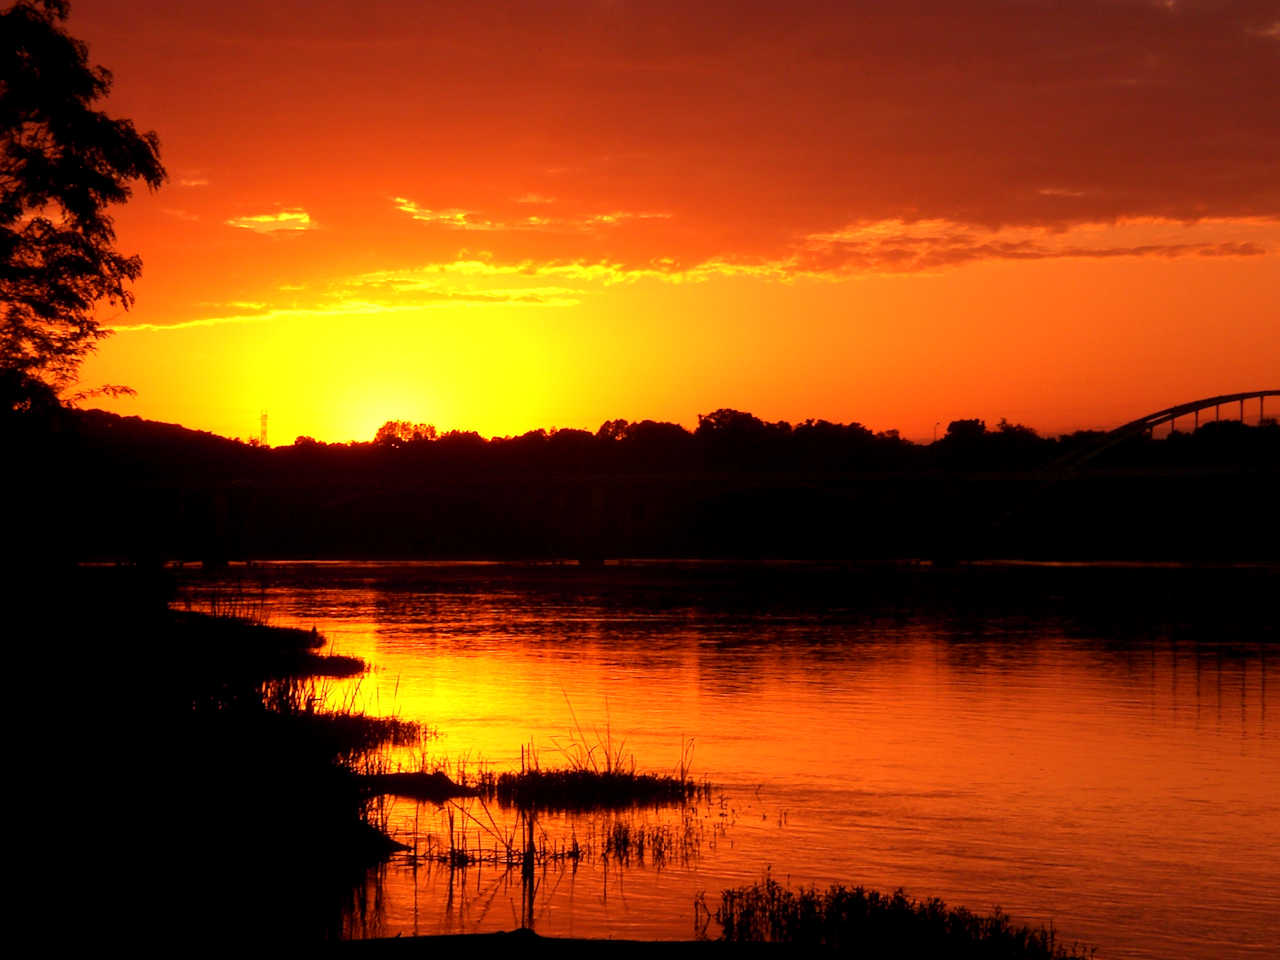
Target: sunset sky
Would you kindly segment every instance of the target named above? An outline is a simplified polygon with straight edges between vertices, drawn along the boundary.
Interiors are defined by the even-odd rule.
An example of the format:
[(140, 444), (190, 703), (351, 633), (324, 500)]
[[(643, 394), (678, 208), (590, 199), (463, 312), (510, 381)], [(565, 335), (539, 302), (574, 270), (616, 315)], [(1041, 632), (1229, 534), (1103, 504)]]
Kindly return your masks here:
[(133, 310), (102, 315), (117, 332), (82, 369), (83, 384), (127, 383), (138, 393), (104, 407), (231, 436), (256, 436), (259, 411), (269, 411), (271, 441), (368, 439), (390, 417), (500, 435), (551, 426), (594, 429), (611, 417), (696, 423), (696, 414), (728, 405), (768, 419), (857, 421), (921, 440), (956, 417), (1010, 418), (1050, 433), (1115, 425), (1163, 406), (1220, 393), (1280, 385), (1280, 4), (1268, 2), (826, 2), (300, 3), (73, 0), (69, 29), (116, 78), (108, 110), (158, 134), (170, 182), (116, 210), (120, 247), (145, 261)]

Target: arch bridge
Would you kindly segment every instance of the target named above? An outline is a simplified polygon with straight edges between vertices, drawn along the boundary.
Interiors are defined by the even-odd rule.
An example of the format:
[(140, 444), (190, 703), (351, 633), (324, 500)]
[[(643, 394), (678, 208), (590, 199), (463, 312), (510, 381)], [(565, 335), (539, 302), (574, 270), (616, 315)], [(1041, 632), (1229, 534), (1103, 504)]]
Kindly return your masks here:
[(1176, 430), (1176, 420), (1186, 416), (1194, 416), (1195, 428), (1199, 427), (1201, 413), (1212, 407), (1215, 412), (1214, 420), (1220, 419), (1222, 407), (1239, 403), (1239, 419), (1243, 422), (1246, 416), (1246, 402), (1257, 399), (1259, 423), (1265, 417), (1265, 403), (1267, 398), (1280, 396), (1280, 389), (1250, 391), (1221, 395), (1188, 402), (1151, 413), (1115, 428), (1082, 450), (1075, 451), (1058, 462), (1059, 469), (1075, 469), (1114, 446), (1166, 423), (1174, 424)]

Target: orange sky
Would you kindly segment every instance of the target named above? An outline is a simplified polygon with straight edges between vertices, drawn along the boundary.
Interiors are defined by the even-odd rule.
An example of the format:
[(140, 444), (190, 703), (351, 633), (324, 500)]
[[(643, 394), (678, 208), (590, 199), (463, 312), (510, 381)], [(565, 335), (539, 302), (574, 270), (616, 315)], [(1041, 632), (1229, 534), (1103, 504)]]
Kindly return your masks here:
[(1021, 421), (1048, 433), (1115, 424), (1164, 406), (1218, 393), (1280, 386), (1280, 14), (1275, 2), (871, 3), (629, 3), (624, 0), (515, 4), (224, 2), (204, 5), (74, 0), (69, 28), (116, 77), (109, 110), (159, 134), (171, 182), (117, 210), (120, 247), (145, 261), (133, 310), (104, 316), (118, 331), (83, 368), (84, 384), (127, 383), (139, 392), (107, 408), (234, 436), (256, 435), (259, 411), (269, 411), (271, 441), (367, 439), (389, 417), (502, 435), (551, 426), (594, 429), (610, 417), (696, 422), (696, 414), (729, 405), (768, 419), (828, 418), (929, 439), (935, 422), (973, 416)]

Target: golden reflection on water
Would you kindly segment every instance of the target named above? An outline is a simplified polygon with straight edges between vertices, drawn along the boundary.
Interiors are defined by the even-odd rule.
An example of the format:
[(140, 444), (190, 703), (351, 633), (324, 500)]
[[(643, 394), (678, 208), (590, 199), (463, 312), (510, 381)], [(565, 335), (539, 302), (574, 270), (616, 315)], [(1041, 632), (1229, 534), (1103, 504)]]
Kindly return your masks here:
[[(1280, 940), (1280, 752), (1274, 654), (1264, 646), (1153, 636), (1116, 645), (1051, 622), (860, 618), (846, 614), (713, 610), (675, 605), (631, 605), (498, 587), (432, 592), (383, 592), (374, 585), (336, 590), (297, 584), (271, 591), (269, 605), (276, 623), (320, 628), (335, 651), (365, 659), (373, 672), (333, 694), (434, 728), (425, 762), (514, 769), (525, 747), (553, 767), (587, 744), (633, 755), (639, 769), (671, 772), (692, 740), (694, 775), (712, 780), (714, 797), (696, 812), (705, 824), (697, 856), (662, 863), (548, 863), (538, 873), (532, 914), (540, 932), (560, 935), (681, 938), (692, 935), (694, 895), (761, 878), (765, 868), (795, 884), (839, 882), (942, 898), (983, 912), (998, 904), (1025, 923), (1053, 922), (1063, 936), (1102, 945), (1101, 956), (1262, 957)], [(378, 934), (454, 932), (518, 926), (527, 904), (520, 873), (487, 864), (461, 871), (402, 855), (381, 876)], [(389, 810), (389, 826), (418, 849), (448, 836), (447, 810), (400, 800)], [(600, 818), (558, 816), (538, 824), (552, 844), (602, 830)], [(678, 823), (679, 811), (637, 813), (647, 823)]]

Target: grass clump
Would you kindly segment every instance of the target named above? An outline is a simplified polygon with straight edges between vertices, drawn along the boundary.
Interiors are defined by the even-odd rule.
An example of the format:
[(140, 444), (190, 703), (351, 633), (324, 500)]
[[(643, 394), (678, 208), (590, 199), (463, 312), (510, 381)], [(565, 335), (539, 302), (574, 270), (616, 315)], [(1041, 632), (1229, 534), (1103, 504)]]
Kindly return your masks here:
[(711, 919), (721, 926), (721, 941), (737, 943), (777, 943), (852, 952), (863, 958), (936, 957), (951, 960), (1074, 960), (1094, 956), (1094, 949), (1059, 943), (1053, 928), (1018, 926), (997, 907), (990, 915), (977, 915), (962, 907), (950, 908), (937, 897), (922, 901), (911, 899), (900, 889), (891, 894), (834, 884), (824, 892), (812, 887), (792, 890), (768, 876), (760, 883), (722, 891), (720, 904), (712, 913), (700, 897), (697, 907), (703, 937)]
[(602, 859), (629, 866), (634, 862), (642, 865), (647, 862), (659, 868), (672, 862), (687, 865), (697, 859), (701, 851), (703, 836), (700, 822), (687, 809), (679, 825), (638, 823), (629, 819), (615, 820), (604, 830), (599, 848)]
[(370, 715), (355, 707), (355, 690), (351, 692), (345, 702), (332, 702), (331, 690), (327, 683), (317, 683), (315, 677), (291, 677), (263, 682), (258, 696), (269, 722), (280, 726), (301, 750), (305, 749), (320, 758), (354, 768), (359, 760), (387, 745), (406, 746), (419, 742), (423, 734), (419, 724), (394, 717)]
[(623, 809), (640, 806), (679, 806), (710, 796), (710, 783), (695, 781), (689, 773), (692, 742), (683, 747), (679, 767), (670, 774), (636, 772), (634, 753), (624, 757), (621, 745), (614, 749), (609, 741), (602, 739), (588, 747), (582, 739), (561, 750), (568, 762), (567, 766), (543, 767), (532, 745), (522, 748), (520, 769), (499, 774), (485, 773), (476, 781), (480, 796), (506, 807), (562, 812), (580, 812)]
[(482, 775), (478, 782), (480, 794), (485, 800), (496, 800), (501, 806), (561, 812), (579, 812), (622, 809), (638, 806), (679, 806), (710, 796), (710, 783), (697, 783), (690, 774), (693, 740), (682, 742), (679, 764), (671, 774), (637, 773), (634, 753), (625, 752), (625, 739), (615, 743), (610, 726), (590, 739), (584, 732), (566, 695), (566, 701), (576, 729), (566, 744), (556, 744), (565, 761), (562, 766), (543, 767), (532, 744), (521, 748), (520, 771)]
[(708, 788), (691, 780), (670, 775), (646, 774), (620, 770), (600, 771), (577, 769), (544, 769), (535, 767), (483, 778), (480, 783), (481, 794), (488, 800), (496, 800), (500, 805), (525, 809), (534, 808), (551, 811), (578, 812), (648, 805), (661, 806), (681, 805), (693, 801)]

